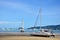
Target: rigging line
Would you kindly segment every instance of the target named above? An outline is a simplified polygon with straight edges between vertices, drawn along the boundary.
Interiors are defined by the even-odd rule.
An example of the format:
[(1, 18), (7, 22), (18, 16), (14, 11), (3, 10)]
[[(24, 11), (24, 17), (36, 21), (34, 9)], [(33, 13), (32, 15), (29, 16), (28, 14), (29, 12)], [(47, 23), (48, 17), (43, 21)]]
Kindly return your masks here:
[(39, 16), (39, 13), (38, 13), (34, 26), (35, 28), (37, 25), (38, 20)]

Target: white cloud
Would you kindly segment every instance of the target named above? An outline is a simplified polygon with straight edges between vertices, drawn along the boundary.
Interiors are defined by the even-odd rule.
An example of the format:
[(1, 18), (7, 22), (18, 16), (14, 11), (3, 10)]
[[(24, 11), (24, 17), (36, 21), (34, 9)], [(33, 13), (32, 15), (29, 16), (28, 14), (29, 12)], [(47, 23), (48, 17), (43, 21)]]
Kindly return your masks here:
[(12, 8), (20, 9), (28, 13), (32, 13), (34, 11), (32, 11), (34, 7), (33, 6), (21, 3), (17, 3), (5, 1), (0, 1), (0, 5), (1, 3), (4, 7), (5, 6)]
[(0, 21), (0, 24), (11, 24), (9, 23), (13, 24), (20, 23), (22, 22), (12, 22), (4, 21)]

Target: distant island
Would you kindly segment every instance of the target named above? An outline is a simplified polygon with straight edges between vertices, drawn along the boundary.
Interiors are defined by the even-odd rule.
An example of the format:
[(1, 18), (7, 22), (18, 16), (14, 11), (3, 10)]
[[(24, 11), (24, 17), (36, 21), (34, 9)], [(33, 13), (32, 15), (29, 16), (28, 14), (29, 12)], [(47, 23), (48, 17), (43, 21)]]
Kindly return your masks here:
[[(41, 28), (44, 29), (49, 29), (56, 30), (60, 30), (60, 24), (58, 25), (54, 25), (42, 26)], [(40, 27), (41, 26), (37, 26), (28, 28), (29, 29), (40, 29)]]

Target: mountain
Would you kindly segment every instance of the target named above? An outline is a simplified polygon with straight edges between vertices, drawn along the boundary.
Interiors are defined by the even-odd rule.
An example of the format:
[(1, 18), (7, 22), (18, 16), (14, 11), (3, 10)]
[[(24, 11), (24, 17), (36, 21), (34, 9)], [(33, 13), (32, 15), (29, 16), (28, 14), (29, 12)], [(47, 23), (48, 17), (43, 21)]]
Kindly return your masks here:
[[(60, 30), (60, 24), (58, 25), (54, 25), (42, 26), (41, 28), (46, 29), (58, 30)], [(31, 27), (27, 29), (40, 29), (40, 27), (41, 26), (37, 26), (35, 27)]]

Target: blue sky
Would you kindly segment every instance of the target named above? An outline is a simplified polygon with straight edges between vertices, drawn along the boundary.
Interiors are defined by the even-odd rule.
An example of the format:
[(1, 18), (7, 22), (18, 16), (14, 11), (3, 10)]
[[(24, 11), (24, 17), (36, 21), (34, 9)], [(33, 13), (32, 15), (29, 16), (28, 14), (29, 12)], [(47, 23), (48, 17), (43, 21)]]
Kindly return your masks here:
[[(51, 25), (55, 25), (60, 24), (60, 0), (0, 0), (0, 27), (21, 27), (21, 22), (23, 17), (24, 21), (24, 27), (27, 28), (33, 26), (34, 26), (36, 19), (37, 16), (41, 7), (42, 11), (42, 26)], [(37, 26), (41, 25), (40, 24), (40, 16), (38, 20), (38, 25)]]

